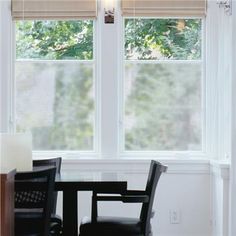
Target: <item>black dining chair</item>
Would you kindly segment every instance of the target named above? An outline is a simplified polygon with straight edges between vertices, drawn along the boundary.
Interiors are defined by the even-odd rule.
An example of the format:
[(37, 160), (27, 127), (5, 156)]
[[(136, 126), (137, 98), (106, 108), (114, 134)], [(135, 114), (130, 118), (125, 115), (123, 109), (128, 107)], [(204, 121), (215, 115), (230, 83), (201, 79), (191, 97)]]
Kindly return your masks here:
[[(15, 236), (49, 236), (50, 218), (52, 210), (53, 198), (54, 183), (56, 170), (55, 168), (50, 168), (42, 170), (27, 172), (21, 172), (16, 174), (15, 179)], [(28, 215), (27, 219), (25, 213), (28, 209), (36, 214)]]
[[(156, 161), (152, 160), (150, 166), (150, 168), (145, 191), (135, 190), (129, 190), (125, 193), (121, 193), (120, 196), (114, 196), (102, 195), (98, 192), (93, 192), (92, 201), (92, 215), (91, 219), (84, 218), (80, 226), (80, 236), (133, 236), (151, 236), (152, 234), (151, 226), (150, 221), (154, 214), (152, 211), (152, 208), (157, 184), (162, 173), (166, 171), (167, 167)], [(126, 203), (142, 203), (141, 213), (139, 218), (127, 218), (123, 217), (119, 218), (115, 217), (97, 217), (97, 201), (120, 201)], [(105, 193), (109, 195), (109, 191)]]
[[(62, 230), (63, 226), (61, 217), (57, 215), (56, 216), (56, 211), (58, 192), (56, 191), (54, 191), (53, 196), (53, 201), (52, 212), (50, 220), (50, 236), (58, 236), (62, 234)], [(61, 156), (56, 158), (33, 160), (33, 168), (36, 169), (42, 167), (42, 168), (55, 167), (56, 169), (56, 174), (60, 174), (61, 170), (61, 164), (62, 160)]]
[[(53, 200), (52, 211), (50, 219), (50, 236), (60, 236), (62, 233), (62, 228), (63, 228), (62, 224), (62, 220), (60, 216), (56, 215), (57, 195), (58, 195), (57, 192), (53, 192)], [(34, 170), (45, 169), (45, 168), (54, 167), (56, 168), (56, 174), (59, 174), (61, 170), (61, 166), (62, 158), (60, 157), (56, 158), (54, 158), (38, 160), (33, 160), (33, 166)], [(41, 216), (31, 209), (25, 209), (25, 211), (21, 211), (21, 212), (20, 216), (22, 220), (23, 218), (28, 219), (31, 217), (35, 218)], [(19, 217), (18, 213), (15, 217)]]

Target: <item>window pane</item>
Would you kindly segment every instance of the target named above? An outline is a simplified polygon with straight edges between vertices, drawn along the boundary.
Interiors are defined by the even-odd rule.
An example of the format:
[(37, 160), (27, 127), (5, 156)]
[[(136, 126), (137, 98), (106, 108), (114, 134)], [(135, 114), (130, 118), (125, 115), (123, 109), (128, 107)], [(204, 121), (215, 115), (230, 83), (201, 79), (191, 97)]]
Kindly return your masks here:
[(35, 150), (93, 150), (94, 123), (95, 118), (94, 111), (94, 98), (93, 75), (93, 63), (69, 62), (34, 62), (18, 61), (16, 64), (16, 121), (17, 131), (22, 131), (31, 130), (33, 137), (33, 146)]
[(135, 60), (140, 59), (144, 60), (155, 59), (173, 59), (177, 60), (196, 59), (201, 59), (201, 19), (141, 19), (136, 18), (132, 19), (125, 19), (125, 59), (131, 59)]
[(70, 59), (89, 60), (93, 58), (93, 20), (80, 20), (76, 21), (16, 21), (16, 59), (51, 59), (55, 60), (62, 59)]
[(158, 64), (144, 63), (133, 63), (126, 61), (125, 66), (125, 149), (133, 151), (158, 150), (201, 150), (202, 117), (201, 102), (201, 63), (175, 62), (167, 62)]
[[(31, 131), (33, 136), (33, 146), (34, 150), (93, 150), (94, 146), (95, 107), (94, 80), (93, 43), (93, 20), (59, 21), (49, 20), (51, 21), (16, 21), (16, 63), (15, 67), (16, 87), (16, 127), (17, 131)], [(87, 59), (87, 63), (82, 61)]]

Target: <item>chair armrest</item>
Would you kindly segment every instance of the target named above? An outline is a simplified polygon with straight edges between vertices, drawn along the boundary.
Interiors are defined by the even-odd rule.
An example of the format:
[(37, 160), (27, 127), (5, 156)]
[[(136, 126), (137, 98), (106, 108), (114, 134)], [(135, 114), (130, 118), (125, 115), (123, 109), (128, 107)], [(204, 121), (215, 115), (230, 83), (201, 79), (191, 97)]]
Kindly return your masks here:
[[(120, 201), (124, 203), (147, 203), (149, 200), (149, 196), (143, 194), (143, 195), (138, 191), (140, 195), (131, 195), (131, 193), (130, 191), (128, 195), (114, 196), (105, 195), (107, 196), (101, 195), (97, 195), (98, 193), (94, 191), (93, 194), (92, 199), (92, 203), (91, 216), (92, 222), (96, 222), (97, 220), (98, 213), (97, 206), (97, 202), (100, 201)], [(136, 191), (135, 191), (136, 193), (138, 192)], [(141, 192), (144, 193), (144, 191)]]
[(146, 191), (142, 190), (125, 190), (127, 191), (120, 193), (122, 192), (116, 192), (118, 193), (106, 191), (105, 193), (105, 191), (101, 192), (100, 191), (96, 191), (97, 194), (112, 194), (127, 195), (146, 195)]
[(149, 201), (149, 197), (146, 195), (141, 195), (137, 196), (133, 195), (123, 195), (121, 196), (96, 196), (96, 200), (99, 201), (121, 201), (125, 203), (147, 203)]
[(142, 190), (127, 190), (124, 195), (146, 195), (146, 192)]

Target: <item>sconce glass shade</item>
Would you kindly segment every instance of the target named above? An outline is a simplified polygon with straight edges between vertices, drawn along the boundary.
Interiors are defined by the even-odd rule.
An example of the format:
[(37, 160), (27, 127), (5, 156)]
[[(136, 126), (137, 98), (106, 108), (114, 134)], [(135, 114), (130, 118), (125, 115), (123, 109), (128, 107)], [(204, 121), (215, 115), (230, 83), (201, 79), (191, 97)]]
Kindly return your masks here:
[(3, 133), (1, 134), (0, 135), (0, 165), (1, 173), (3, 173), (9, 171), (13, 169), (17, 169), (17, 171), (31, 171), (32, 169), (32, 135), (30, 134), (19, 133), (13, 134)]

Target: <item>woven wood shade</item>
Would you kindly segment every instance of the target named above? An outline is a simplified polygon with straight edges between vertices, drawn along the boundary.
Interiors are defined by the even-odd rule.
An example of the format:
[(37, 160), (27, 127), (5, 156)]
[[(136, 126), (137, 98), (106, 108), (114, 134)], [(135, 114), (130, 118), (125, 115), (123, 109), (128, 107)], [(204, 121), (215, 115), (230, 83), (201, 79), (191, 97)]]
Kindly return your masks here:
[(13, 20), (26, 20), (49, 19), (69, 19), (90, 18), (95, 18), (97, 15), (97, 0), (12, 0), (12, 16)]
[(121, 7), (123, 16), (127, 16), (150, 17), (184, 17), (188, 16), (195, 17), (193, 16), (200, 17), (205, 16), (206, 14), (206, 0), (121, 0)]

